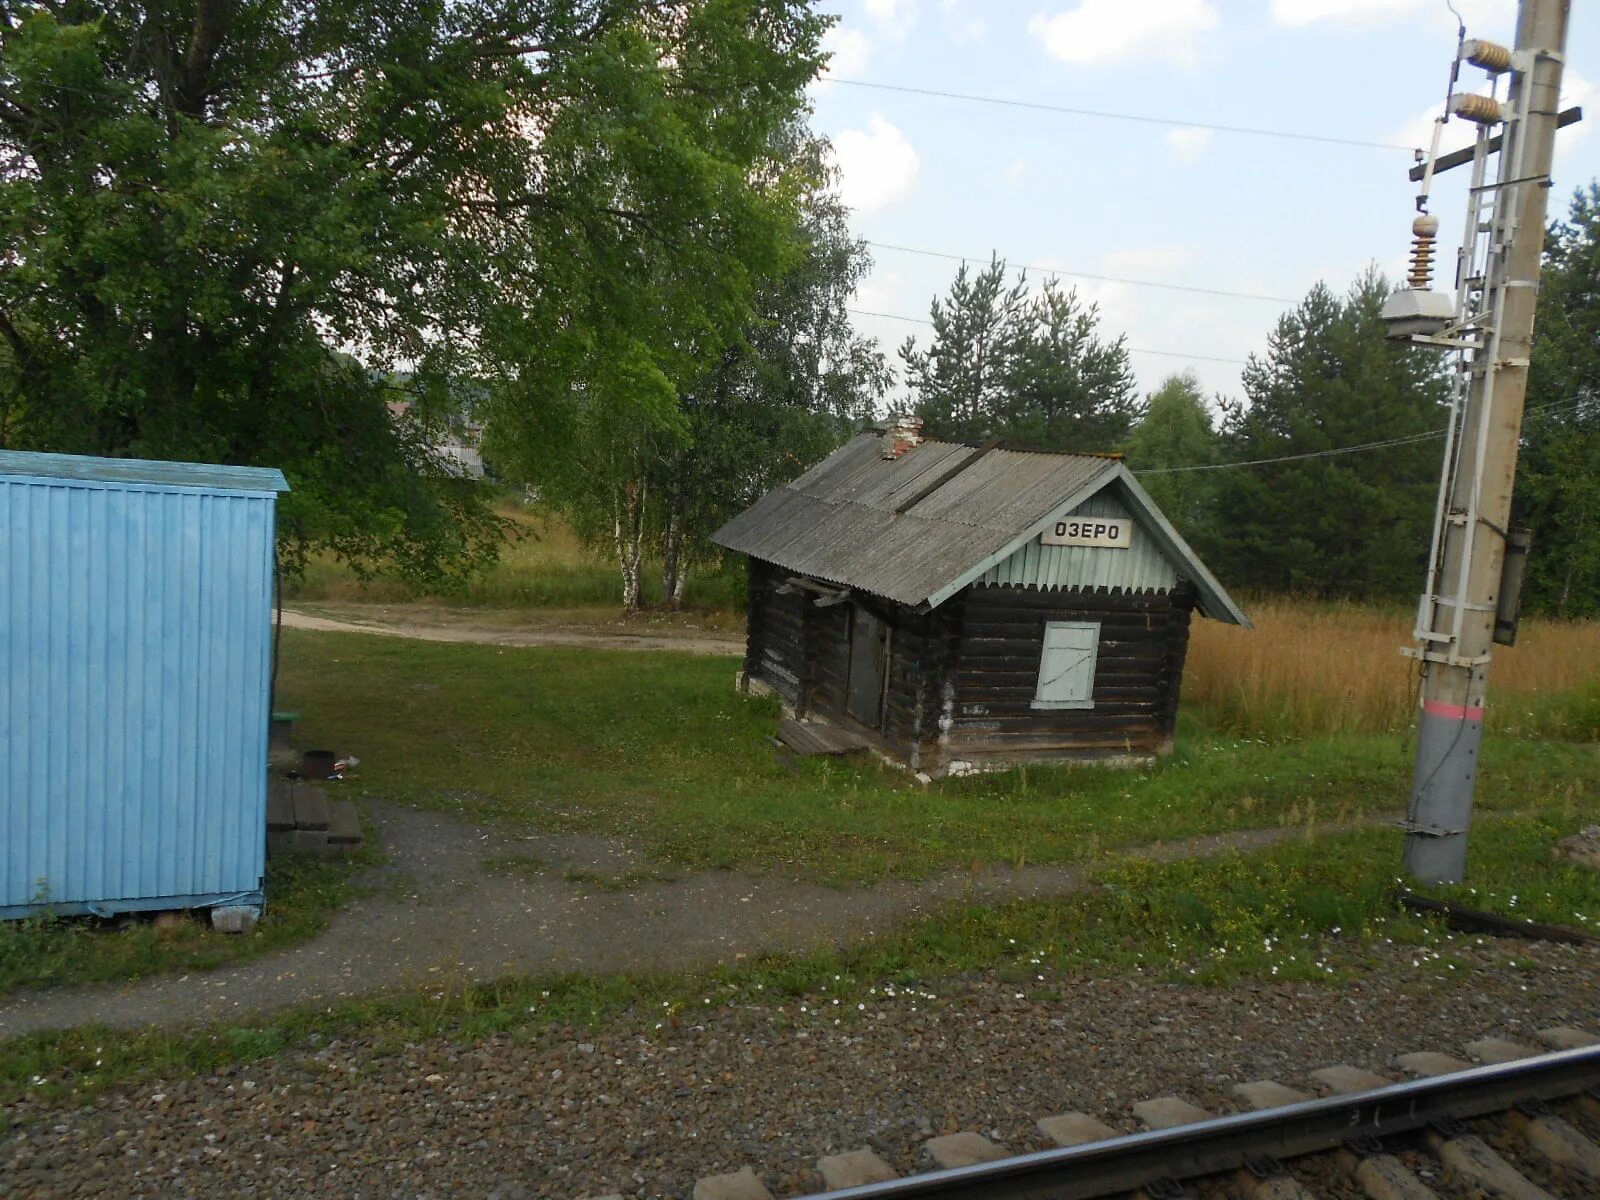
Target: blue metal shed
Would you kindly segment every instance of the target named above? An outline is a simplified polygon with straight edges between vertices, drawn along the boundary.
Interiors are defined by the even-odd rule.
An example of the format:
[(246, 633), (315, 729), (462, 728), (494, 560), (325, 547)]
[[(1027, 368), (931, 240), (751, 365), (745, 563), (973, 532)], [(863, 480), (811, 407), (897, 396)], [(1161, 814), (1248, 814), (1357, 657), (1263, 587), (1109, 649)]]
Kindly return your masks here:
[(288, 486), (278, 470), (0, 451), (0, 795), (0, 919), (40, 912), (95, 913), (263, 903), (276, 495)]

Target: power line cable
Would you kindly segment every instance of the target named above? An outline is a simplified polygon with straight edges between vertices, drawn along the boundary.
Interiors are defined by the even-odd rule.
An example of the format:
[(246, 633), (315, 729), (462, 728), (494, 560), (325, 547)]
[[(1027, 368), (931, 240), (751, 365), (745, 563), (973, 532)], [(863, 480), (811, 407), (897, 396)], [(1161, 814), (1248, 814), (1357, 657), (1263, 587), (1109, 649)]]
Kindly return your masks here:
[[(1126, 347), (1128, 353), (1178, 358), (1182, 359), (1213, 362), (1236, 365), (1244, 365), (1245, 360), (1193, 354), (1171, 351)], [(856, 315), (874, 317), (930, 326), (934, 323), (927, 319), (861, 309), (847, 306), (845, 311)]]
[(1158, 475), (1249, 467), (1343, 455), (1396, 446), (1414, 444), (1444, 436), (1446, 430), (1439, 429), (1406, 436), (1312, 452), (1307, 452), (1245, 461), (1135, 470), (1137, 475)]
[[(1414, 434), (1324, 450), (1235, 462), (1146, 469), (1132, 468), (1136, 475), (1155, 475), (1240, 468), (1344, 455), (1398, 446), (1417, 444), (1444, 436), (1447, 432), (1446, 427)], [(1524, 416), (1579, 406), (1585, 402), (1580, 399), (1552, 402), (1525, 410)]]
[(1196, 128), (1212, 131), (1373, 149), (1414, 151), (1416, 147), (1390, 143), (1253, 127), (1228, 125), (1167, 117), (1160, 117), (1072, 107), (998, 97), (976, 95), (826, 76), (826, 80), (848, 86), (1081, 116), (1183, 128)]
[[(1017, 269), (1055, 276), (1061, 276), (1205, 295), (1236, 298), (1292, 305), (1296, 301), (1283, 297), (1112, 276), (1050, 267), (1034, 264), (1020, 264)], [(866, 244), (875, 248), (965, 263), (987, 261), (988, 256), (969, 256), (867, 240)]]

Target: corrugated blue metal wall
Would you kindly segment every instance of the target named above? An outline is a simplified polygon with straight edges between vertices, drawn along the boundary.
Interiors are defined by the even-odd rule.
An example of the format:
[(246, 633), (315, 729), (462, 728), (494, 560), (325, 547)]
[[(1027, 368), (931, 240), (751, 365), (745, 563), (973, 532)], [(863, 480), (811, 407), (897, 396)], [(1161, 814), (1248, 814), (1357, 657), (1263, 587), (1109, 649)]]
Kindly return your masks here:
[(1125, 505), (1107, 489), (1091, 497), (1069, 514), (1096, 517), (1128, 518), (1133, 521), (1133, 539), (1127, 548), (1076, 546), (1045, 546), (1037, 536), (980, 577), (980, 584), (1032, 586), (1043, 588), (1119, 588), (1132, 591), (1168, 591), (1177, 585), (1177, 569)]
[(43, 903), (57, 911), (111, 911), (192, 906), (228, 900), (259, 904), (263, 872), (275, 498), (272, 492), (21, 476), (12, 454), (0, 469), (0, 741), (0, 916), (19, 916)]

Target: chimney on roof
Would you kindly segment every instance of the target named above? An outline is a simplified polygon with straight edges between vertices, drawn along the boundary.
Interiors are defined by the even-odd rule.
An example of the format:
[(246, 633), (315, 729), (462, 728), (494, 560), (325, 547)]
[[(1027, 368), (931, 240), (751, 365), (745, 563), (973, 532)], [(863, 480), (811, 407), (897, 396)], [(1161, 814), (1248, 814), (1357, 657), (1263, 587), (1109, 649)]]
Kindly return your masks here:
[(921, 444), (923, 423), (920, 418), (906, 413), (897, 413), (890, 416), (883, 436), (884, 442), (882, 456), (885, 460), (897, 460), (910, 450)]

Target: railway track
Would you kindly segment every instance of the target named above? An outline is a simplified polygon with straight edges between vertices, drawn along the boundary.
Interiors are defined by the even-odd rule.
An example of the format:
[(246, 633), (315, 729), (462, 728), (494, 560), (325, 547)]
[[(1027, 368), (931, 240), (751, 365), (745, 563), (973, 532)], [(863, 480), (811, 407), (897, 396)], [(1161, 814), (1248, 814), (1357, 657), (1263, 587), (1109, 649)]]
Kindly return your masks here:
[[(931, 1139), (922, 1150), (933, 1171), (902, 1177), (868, 1148), (822, 1158), (816, 1166), (828, 1200), (1087, 1200), (1132, 1194), (1152, 1200), (1348, 1200), (1593, 1200), (1600, 1197), (1600, 1037), (1565, 1027), (1540, 1033), (1550, 1052), (1496, 1038), (1483, 1038), (1466, 1048), (1483, 1066), (1429, 1051), (1401, 1056), (1396, 1065), (1414, 1078), (1398, 1083), (1348, 1065), (1311, 1071), (1307, 1079), (1325, 1095), (1318, 1096), (1265, 1079), (1233, 1088), (1242, 1112), (1211, 1114), (1178, 1097), (1158, 1097), (1132, 1106), (1143, 1131), (1124, 1135), (1090, 1113), (1062, 1113), (1039, 1118), (1037, 1128), (1057, 1149), (1016, 1155), (972, 1131)], [(749, 1170), (700, 1179), (693, 1200), (772, 1200), (762, 1182)]]

